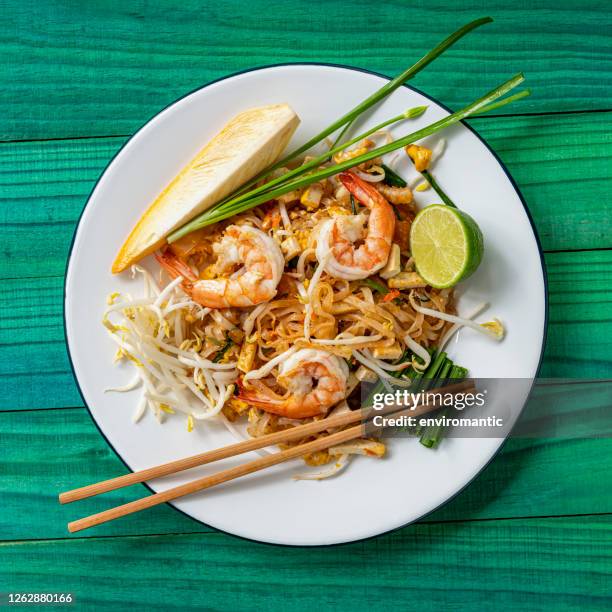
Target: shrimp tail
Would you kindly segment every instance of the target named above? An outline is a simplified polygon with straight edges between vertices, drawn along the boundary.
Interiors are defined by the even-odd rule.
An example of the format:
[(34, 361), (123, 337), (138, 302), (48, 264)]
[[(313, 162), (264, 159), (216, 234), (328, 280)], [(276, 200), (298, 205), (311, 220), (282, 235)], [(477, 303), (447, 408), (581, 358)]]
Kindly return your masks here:
[(169, 250), (167, 249), (160, 254), (155, 254), (155, 258), (164, 269), (174, 278), (181, 276), (185, 279), (184, 287), (187, 288), (189, 287), (198, 280), (196, 276), (188, 265)]
[(271, 407), (279, 407), (283, 405), (285, 400), (277, 396), (262, 383), (257, 384), (258, 381), (252, 381), (253, 387), (247, 388), (242, 377), (237, 380), (238, 391), (237, 398), (254, 406), (269, 410)]
[(339, 175), (339, 179), (347, 190), (353, 195), (363, 204), (370, 208), (376, 203), (379, 203), (382, 197), (378, 190), (352, 172), (344, 172)]

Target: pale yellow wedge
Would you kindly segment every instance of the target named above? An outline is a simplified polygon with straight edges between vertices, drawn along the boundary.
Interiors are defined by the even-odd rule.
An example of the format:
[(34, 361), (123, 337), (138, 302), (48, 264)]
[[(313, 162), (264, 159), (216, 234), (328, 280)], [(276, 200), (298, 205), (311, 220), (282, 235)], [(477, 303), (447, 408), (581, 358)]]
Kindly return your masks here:
[(129, 235), (112, 265), (112, 273), (121, 272), (140, 259), (158, 249), (164, 244), (167, 235), (227, 196), (276, 160), (284, 150), (299, 123), (299, 118), (288, 104), (276, 104), (250, 109), (234, 117), (181, 171), (169, 184), (145, 212)]

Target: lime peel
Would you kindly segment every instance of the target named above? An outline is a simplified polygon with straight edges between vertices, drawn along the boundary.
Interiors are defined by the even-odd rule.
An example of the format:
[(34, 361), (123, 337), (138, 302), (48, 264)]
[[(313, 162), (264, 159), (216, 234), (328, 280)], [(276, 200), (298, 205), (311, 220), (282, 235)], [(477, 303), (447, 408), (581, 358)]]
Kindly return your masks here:
[(469, 277), (476, 269), (482, 260), (483, 248), (483, 237), (478, 225), (469, 215), (459, 209), (440, 204), (433, 204), (420, 211), (412, 224), (410, 238), (411, 250), (417, 271), (430, 286), (437, 288), (448, 288)]

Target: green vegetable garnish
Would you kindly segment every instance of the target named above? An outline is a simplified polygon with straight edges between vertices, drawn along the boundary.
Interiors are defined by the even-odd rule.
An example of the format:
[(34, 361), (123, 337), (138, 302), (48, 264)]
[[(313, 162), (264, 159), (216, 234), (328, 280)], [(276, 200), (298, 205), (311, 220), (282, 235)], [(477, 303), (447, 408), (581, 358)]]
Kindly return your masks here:
[(350, 128), (353, 122), (348, 123), (341, 132), (334, 142), (332, 146), (333, 149), (343, 149), (377, 131), (378, 131), (391, 124), (402, 120), (403, 119), (416, 118), (423, 114), (427, 108), (427, 106), (422, 106), (418, 107), (415, 107), (394, 119), (388, 120), (380, 124), (366, 133), (352, 139), (343, 145), (339, 146), (342, 139), (345, 134)]
[(377, 291), (383, 295), (389, 294), (389, 289), (381, 283), (370, 278), (368, 278), (361, 281), (361, 284), (368, 286), (372, 289)]
[(395, 141), (372, 150), (359, 156), (317, 171), (292, 181), (287, 182), (273, 189), (238, 202), (229, 201), (216, 206), (206, 211), (168, 237), (170, 243), (193, 231), (220, 221), (250, 209), (269, 200), (274, 199), (289, 192), (303, 187), (393, 151), (437, 132), (457, 123), (463, 119), (480, 111), (488, 104), (498, 99), (524, 81), (524, 76), (519, 73), (462, 109), (434, 123)]
[[(433, 425), (425, 428), (420, 437), (420, 443), (428, 448), (433, 448), (437, 447), (444, 433), (445, 429), (442, 425)], [(440, 377), (442, 385), (450, 379), (455, 379), (460, 380), (466, 377), (468, 369), (455, 365), (452, 361), (447, 359), (441, 371)], [(446, 416), (450, 415), (453, 407), (449, 407), (441, 412), (440, 416)]]
[(385, 176), (384, 183), (385, 183), (391, 186), (398, 187), (402, 188), (407, 186), (406, 181), (394, 171), (385, 164), (381, 164), (381, 166), (385, 172)]
[(434, 190), (446, 205), (456, 208), (456, 206), (448, 196), (439, 185), (428, 170), (423, 170), (421, 173), (426, 179)]
[[(415, 118), (422, 115), (428, 107), (425, 106), (419, 106), (410, 109), (401, 114), (386, 120), (373, 127), (343, 144), (335, 147), (324, 153), (274, 179), (269, 180), (262, 185), (258, 187), (240, 195), (233, 196), (225, 201), (222, 205), (236, 205), (257, 195), (257, 194), (269, 192), (274, 187), (286, 183), (289, 179), (306, 174), (308, 170), (312, 170), (317, 168), (324, 163), (330, 160), (335, 154), (360, 141), (389, 125), (408, 119)], [(174, 238), (170, 236), (170, 242)]]
[[(463, 26), (440, 43), (412, 66), (390, 81), (369, 97), (322, 131), (303, 145), (289, 154), (285, 157), (262, 171), (221, 203), (229, 202), (236, 196), (245, 192), (250, 187), (274, 170), (281, 167), (323, 140), (337, 129), (344, 127), (334, 143), (334, 147), (339, 144), (341, 139), (355, 119), (359, 117), (362, 113), (390, 94), (425, 67), (464, 36), (477, 27), (493, 21), (492, 17), (484, 17), (473, 21)], [(174, 240), (178, 239), (178, 235)]]
[(350, 123), (365, 111), (390, 94), (424, 68), (456, 42), (475, 28), (493, 21), (491, 17), (485, 17), (473, 21), (465, 25), (445, 39), (408, 69), (383, 86), (377, 91), (311, 139), (279, 161), (271, 168), (264, 171), (261, 176), (264, 176), (273, 169), (281, 167), (291, 160), (297, 157), (346, 124)]
[(229, 349), (232, 347), (234, 343), (232, 339), (228, 337), (224, 346), (217, 352), (212, 360), (215, 363), (219, 363), (223, 358)]

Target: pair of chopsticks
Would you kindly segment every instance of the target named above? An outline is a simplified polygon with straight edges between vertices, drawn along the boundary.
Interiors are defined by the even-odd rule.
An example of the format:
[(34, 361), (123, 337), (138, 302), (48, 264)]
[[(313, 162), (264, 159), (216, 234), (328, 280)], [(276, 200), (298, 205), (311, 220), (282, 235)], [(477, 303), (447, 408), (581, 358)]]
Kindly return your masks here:
[(365, 408), (315, 421), (286, 430), (247, 440), (217, 449), (142, 470), (59, 494), (60, 504), (69, 503), (138, 483), (173, 474), (181, 471), (269, 446), (281, 444), (309, 436), (322, 431), (344, 427), (353, 423), (359, 424), (297, 446), (283, 450), (184, 484), (69, 523), (68, 530), (73, 533), (206, 489), (293, 459), (361, 437), (364, 432), (364, 425), (375, 415), (385, 416), (407, 414), (416, 417), (441, 407), (431, 397), (436, 400), (441, 392), (448, 394), (464, 393), (474, 389), (473, 381), (468, 380), (423, 393), (419, 402), (412, 406), (388, 406), (380, 411)]

